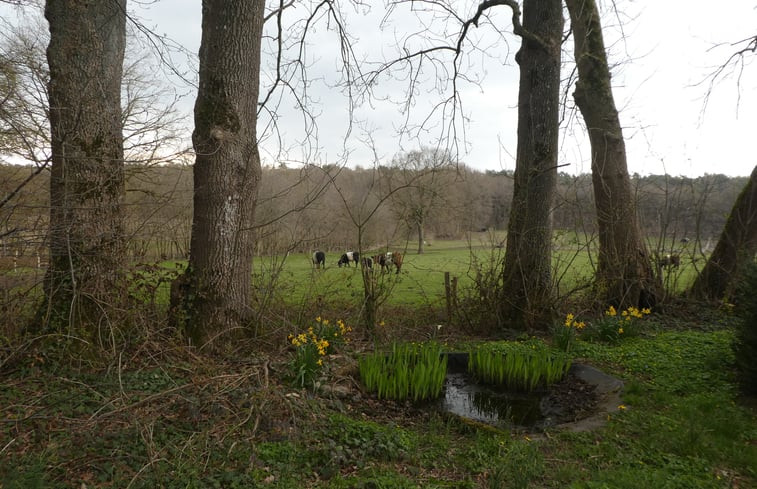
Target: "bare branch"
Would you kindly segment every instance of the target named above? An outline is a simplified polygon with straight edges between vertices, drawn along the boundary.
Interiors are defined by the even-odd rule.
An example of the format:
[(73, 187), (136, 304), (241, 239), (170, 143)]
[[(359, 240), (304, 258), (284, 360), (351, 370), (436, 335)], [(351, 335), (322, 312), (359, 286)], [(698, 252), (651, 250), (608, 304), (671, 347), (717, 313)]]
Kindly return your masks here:
[[(736, 74), (737, 96), (737, 109), (740, 103), (741, 93), (741, 81), (747, 59), (747, 56), (757, 54), (757, 35), (728, 44), (732, 48), (736, 48), (722, 64), (718, 66), (703, 80), (698, 85), (707, 82), (708, 87), (704, 97), (702, 112), (706, 110), (711, 95), (714, 90), (715, 85), (721, 80)], [(723, 47), (725, 43), (721, 43), (711, 47), (708, 51)]]

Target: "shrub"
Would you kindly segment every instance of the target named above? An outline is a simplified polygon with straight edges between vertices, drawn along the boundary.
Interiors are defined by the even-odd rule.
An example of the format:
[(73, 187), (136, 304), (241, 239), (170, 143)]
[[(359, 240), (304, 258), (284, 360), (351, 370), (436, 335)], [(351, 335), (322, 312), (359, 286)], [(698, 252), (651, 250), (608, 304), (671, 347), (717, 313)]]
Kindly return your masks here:
[(733, 347), (740, 383), (744, 391), (749, 394), (757, 394), (757, 263), (752, 262), (745, 270), (736, 296), (736, 312), (739, 317), (737, 324)]
[(443, 355), (441, 345), (437, 342), (432, 341), (424, 343), (394, 343), (389, 353), (377, 352), (362, 357), (359, 361), (359, 369), (362, 382), (368, 392), (376, 392), (379, 399), (390, 399), (402, 401), (410, 398), (415, 402), (437, 398), (441, 393), (446, 375), (447, 363), (447, 357)]
[(469, 353), (469, 370), (483, 382), (494, 384), (502, 384), (514, 389), (532, 391), (538, 387), (550, 385), (562, 379), (567, 373), (571, 364), (571, 359), (565, 353), (548, 348), (544, 343), (535, 341), (521, 343), (517, 342), (511, 342), (489, 343), (478, 346)]

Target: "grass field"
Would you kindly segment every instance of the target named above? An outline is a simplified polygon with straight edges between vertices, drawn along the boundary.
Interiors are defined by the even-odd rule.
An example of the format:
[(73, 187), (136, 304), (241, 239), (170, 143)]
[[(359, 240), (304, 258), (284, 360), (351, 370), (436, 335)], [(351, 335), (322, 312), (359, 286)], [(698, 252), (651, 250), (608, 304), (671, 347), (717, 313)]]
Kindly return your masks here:
[[(445, 299), (445, 272), (449, 272), (451, 277), (457, 277), (459, 290), (472, 286), (479, 268), (486, 269), (504, 259), (504, 249), (491, 246), (496, 240), (481, 232), (479, 237), (470, 241), (456, 240), (435, 242), (419, 255), (413, 247), (404, 250), (393, 248), (404, 252), (405, 257), (401, 274), (397, 277), (384, 275), (379, 279), (391, 289), (386, 305), (407, 306), (441, 306)], [(354, 266), (338, 268), (336, 264), (340, 253), (327, 253), (326, 270), (314, 270), (310, 260), (310, 254), (290, 255), (283, 262), (281, 257), (256, 258), (255, 262), (257, 287), (268, 286), (273, 275), (276, 279), (276, 286), (286, 301), (292, 305), (319, 295), (335, 302), (345, 302), (359, 300), (363, 295), (361, 271)], [(563, 295), (590, 281), (593, 276), (596, 256), (590, 256), (585, 247), (580, 246), (574, 240), (568, 244), (556, 244), (553, 256), (553, 279), (557, 287), (558, 294)], [(690, 261), (683, 260), (680, 269), (663, 270), (663, 278), (668, 289), (674, 292), (681, 292), (692, 282), (696, 274), (696, 269)], [(369, 251), (363, 254), (372, 255), (376, 252)]]

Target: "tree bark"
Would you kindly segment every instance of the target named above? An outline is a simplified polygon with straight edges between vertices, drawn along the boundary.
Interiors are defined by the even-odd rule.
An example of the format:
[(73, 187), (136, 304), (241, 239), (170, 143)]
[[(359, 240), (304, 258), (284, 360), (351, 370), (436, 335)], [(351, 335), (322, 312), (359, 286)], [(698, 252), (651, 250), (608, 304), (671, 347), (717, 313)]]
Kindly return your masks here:
[(520, 67), (518, 122), (518, 138), (513, 198), (508, 228), (506, 253), (503, 274), (503, 296), (499, 306), (499, 321), (501, 327), (520, 329), (547, 329), (551, 323), (552, 290), (551, 271), (551, 247), (552, 233), (551, 208), (556, 184), (558, 151), (561, 42), (563, 25), (562, 6), (560, 0), (525, 0), (523, 30), (530, 34), (522, 37), (522, 45), (516, 57)]
[(575, 56), (579, 75), (574, 97), (585, 121), (589, 134), (592, 159), (592, 178), (598, 222), (599, 252), (596, 280), (598, 298), (605, 304), (611, 304), (617, 307), (639, 306), (648, 307), (654, 304), (658, 295), (658, 286), (654, 278), (648, 253), (639, 228), (627, 166), (626, 153), (622, 131), (612, 92), (610, 75), (597, 7), (594, 0), (565, 0), (570, 15), (575, 45)]
[(757, 165), (753, 170), (749, 180), (737, 199), (713, 252), (706, 264), (690, 289), (690, 295), (702, 299), (718, 300), (730, 294), (735, 279), (744, 265), (754, 260), (757, 249)]
[(46, 301), (41, 311), (41, 321), (57, 328), (99, 327), (105, 315), (104, 310), (113, 308), (123, 297), (122, 271), (125, 260), (125, 243), (121, 205), (124, 187), (122, 124), (120, 94), (125, 41), (126, 0), (98, 2), (78, 0), (47, 0), (45, 14), (49, 23), (50, 35), (47, 57), (50, 71), (49, 90), (52, 159), (50, 181), (50, 263), (45, 280)]
[(190, 337), (197, 345), (202, 345), (215, 335), (244, 325), (251, 315), (250, 302), (253, 247), (253, 218), (261, 175), (261, 168), (256, 136), (257, 107), (259, 90), (261, 40), (265, 2), (261, 0), (202, 0), (202, 37), (199, 57), (200, 65), (198, 94), (194, 110), (195, 126), (193, 141), (196, 157), (194, 169), (194, 211), (186, 292), (183, 297), (183, 318)]

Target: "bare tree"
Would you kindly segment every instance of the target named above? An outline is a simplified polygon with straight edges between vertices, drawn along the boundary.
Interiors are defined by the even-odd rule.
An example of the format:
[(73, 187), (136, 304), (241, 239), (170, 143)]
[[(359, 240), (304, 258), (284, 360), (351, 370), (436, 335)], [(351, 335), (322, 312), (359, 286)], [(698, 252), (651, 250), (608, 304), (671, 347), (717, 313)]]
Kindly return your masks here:
[(26, 25), (12, 25), (5, 21), (0, 21), (2, 32), (0, 36), (0, 94), (0, 144), (0, 154), (8, 157), (21, 159), (31, 163), (38, 167), (44, 167), (49, 161), (50, 136), (47, 89), (49, 74), (45, 57), (45, 51), (47, 36), (41, 23), (33, 19)]
[[(380, 212), (383, 207), (398, 193), (411, 190), (424, 174), (419, 172), (407, 175), (408, 180), (392, 180), (381, 174), (377, 163), (365, 183), (364, 191), (357, 193), (349, 193), (340, 185), (335, 175), (331, 175), (333, 185), (348, 217), (350, 227), (356, 235), (357, 251), (365, 258), (366, 245), (365, 240), (369, 224)], [(394, 286), (400, 278), (378, 273), (378, 265), (373, 269), (364, 261), (360, 263), (362, 275), (363, 293), (361, 308), (361, 319), (367, 333), (372, 337), (375, 333), (378, 309), (389, 296)]]
[(658, 285), (655, 280), (646, 246), (641, 236), (627, 167), (626, 152), (622, 131), (612, 92), (609, 67), (607, 61), (598, 9), (594, 0), (565, 0), (570, 15), (575, 47), (575, 56), (579, 74), (574, 97), (585, 121), (591, 145), (593, 186), (597, 213), (599, 241), (599, 253), (596, 277), (596, 289), (601, 301), (620, 307), (653, 305), (658, 295)]
[(120, 93), (125, 40), (126, 0), (84, 3), (76, 0), (48, 0), (45, 11), (50, 27), (50, 42), (47, 53), (50, 72), (49, 91), (52, 158), (50, 189), (50, 264), (45, 283), (46, 303), (42, 313), (44, 320), (59, 328), (69, 325), (94, 328), (113, 311), (108, 310), (120, 295), (125, 246), (120, 200), (124, 191), (123, 144)]
[(442, 205), (448, 213), (450, 208), (444, 204), (448, 201), (445, 196), (454, 178), (456, 165), (449, 157), (448, 153), (440, 149), (425, 148), (420, 150), (405, 153), (394, 158), (392, 166), (385, 169), (383, 177), (391, 188), (399, 185), (408, 186), (404, 191), (393, 193), (391, 200), (395, 214), (400, 221), (404, 222), (417, 233), (417, 251), (419, 255), (424, 252), (425, 234), (427, 223)]

